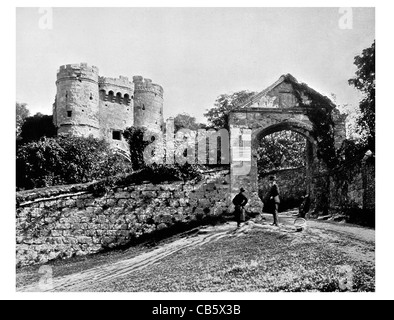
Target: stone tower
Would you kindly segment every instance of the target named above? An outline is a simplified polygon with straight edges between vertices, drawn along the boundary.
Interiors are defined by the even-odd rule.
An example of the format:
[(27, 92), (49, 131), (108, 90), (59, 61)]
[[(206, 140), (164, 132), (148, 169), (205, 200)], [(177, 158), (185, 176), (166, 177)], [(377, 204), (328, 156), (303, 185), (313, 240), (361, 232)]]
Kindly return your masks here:
[(87, 136), (92, 135), (97, 138), (100, 136), (99, 109), (98, 69), (96, 66), (89, 66), (85, 63), (60, 66), (57, 75), (57, 93), (54, 108), (54, 123), (58, 128), (58, 134), (71, 134), (77, 136)]
[(119, 78), (115, 78), (99, 77), (99, 100), (100, 122), (100, 137), (109, 142), (111, 146), (126, 150), (128, 150), (128, 144), (122, 136), (123, 130), (134, 125), (134, 86), (133, 82), (129, 81), (127, 77), (120, 76)]
[(164, 122), (163, 115), (163, 89), (160, 85), (152, 83), (152, 80), (148, 79), (145, 79), (141, 76), (133, 76), (134, 88), (134, 126), (144, 126), (154, 131), (162, 130)]
[(65, 134), (82, 137), (92, 136), (107, 141), (114, 149), (120, 149), (125, 152), (129, 152), (129, 146), (123, 135), (124, 131), (131, 126), (146, 127), (153, 131), (163, 130), (163, 88), (159, 85), (155, 84), (149, 79), (145, 79), (141, 76), (135, 76), (131, 82), (127, 77), (111, 78), (99, 76), (98, 67), (89, 66), (85, 63), (60, 66), (57, 75), (57, 92), (55, 102), (53, 106), (53, 121), (58, 130), (58, 134)]

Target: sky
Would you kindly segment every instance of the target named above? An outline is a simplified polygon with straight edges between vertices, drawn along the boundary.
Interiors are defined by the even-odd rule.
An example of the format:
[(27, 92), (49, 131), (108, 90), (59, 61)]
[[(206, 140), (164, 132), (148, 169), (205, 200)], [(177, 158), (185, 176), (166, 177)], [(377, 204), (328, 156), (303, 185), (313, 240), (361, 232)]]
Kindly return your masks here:
[(56, 72), (60, 65), (84, 62), (98, 67), (101, 76), (111, 77), (141, 75), (164, 87), (164, 118), (187, 112), (199, 121), (204, 121), (204, 112), (213, 106), (216, 99), (220, 94), (242, 90), (261, 91), (276, 81), (283, 74), (290, 73), (299, 80), (325, 95), (336, 94), (338, 104), (358, 105), (360, 94), (347, 83), (355, 74), (354, 57), (372, 44), (375, 38), (375, 10), (371, 8), (352, 8), (352, 24), (346, 29), (340, 27), (345, 13), (338, 8), (53, 8), (52, 25), (48, 30), (39, 27), (45, 13), (37, 8), (18, 8), (16, 14), (16, 101), (27, 104), (32, 115), (37, 112), (51, 114), (56, 91)]

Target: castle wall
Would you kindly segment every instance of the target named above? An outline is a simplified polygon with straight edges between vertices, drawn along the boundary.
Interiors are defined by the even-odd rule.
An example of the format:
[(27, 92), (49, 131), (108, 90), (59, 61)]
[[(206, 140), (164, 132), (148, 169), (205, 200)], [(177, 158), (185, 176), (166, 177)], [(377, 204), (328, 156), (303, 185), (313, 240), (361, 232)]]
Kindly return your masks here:
[(157, 84), (153, 84), (150, 79), (145, 79), (140, 76), (134, 76), (133, 81), (135, 86), (134, 107), (134, 112), (135, 126), (145, 126), (153, 131), (160, 130), (164, 122), (163, 117), (163, 88)]
[(57, 75), (57, 91), (54, 122), (59, 129), (57, 133), (71, 134), (81, 136), (88, 136), (91, 134), (95, 137), (99, 137), (99, 112), (98, 103), (99, 99), (98, 86), (98, 68), (89, 66), (86, 64), (69, 65), (61, 66)]
[(127, 128), (134, 125), (134, 84), (125, 77), (121, 77), (118, 79), (100, 77), (99, 83), (100, 97), (99, 105), (100, 115), (100, 136), (110, 143), (110, 145), (128, 151), (128, 145), (122, 134), (118, 135), (121, 140), (114, 139), (114, 131), (122, 132)]
[(157, 84), (153, 84), (151, 80), (138, 76), (133, 77), (133, 82), (126, 77), (113, 78), (99, 77), (98, 67), (89, 66), (85, 63), (61, 66), (57, 75), (57, 93), (53, 109), (54, 123), (58, 130), (58, 134), (67, 134), (86, 137), (92, 135), (96, 138), (101, 138), (107, 141), (111, 146), (128, 151), (129, 147), (122, 134), (125, 129), (132, 126), (143, 126), (155, 131), (161, 130), (164, 122), (163, 117), (163, 88)]

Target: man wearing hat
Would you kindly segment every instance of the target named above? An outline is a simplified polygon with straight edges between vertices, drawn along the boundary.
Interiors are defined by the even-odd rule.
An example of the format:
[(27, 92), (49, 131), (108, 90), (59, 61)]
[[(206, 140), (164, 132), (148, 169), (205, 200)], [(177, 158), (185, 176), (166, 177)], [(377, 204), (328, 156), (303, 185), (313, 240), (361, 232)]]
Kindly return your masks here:
[(238, 227), (240, 227), (241, 223), (245, 221), (244, 205), (245, 206), (247, 204), (248, 200), (244, 194), (245, 190), (246, 189), (242, 188), (240, 189), (240, 193), (235, 196), (233, 200), (233, 203), (235, 207), (235, 215)]
[(278, 211), (280, 202), (279, 193), (279, 189), (276, 183), (276, 177), (272, 175), (269, 179), (271, 188), (268, 195), (269, 207), (272, 208), (272, 212), (274, 220), (273, 224), (271, 225), (279, 226), (278, 219)]

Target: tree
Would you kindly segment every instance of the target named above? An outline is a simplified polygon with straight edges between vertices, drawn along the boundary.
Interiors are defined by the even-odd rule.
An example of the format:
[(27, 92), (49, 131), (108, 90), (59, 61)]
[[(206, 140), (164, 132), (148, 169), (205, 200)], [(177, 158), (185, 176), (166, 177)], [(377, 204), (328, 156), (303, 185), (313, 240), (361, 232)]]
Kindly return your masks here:
[(196, 118), (191, 116), (190, 115), (186, 113), (181, 113), (183, 114), (178, 114), (174, 119), (175, 132), (179, 131), (181, 129), (189, 129), (193, 131), (197, 130), (202, 127), (202, 125), (196, 122)]
[(21, 128), (20, 138), (22, 138), (22, 142), (25, 143), (33, 141), (38, 141), (40, 138), (45, 137), (49, 138), (50, 137), (55, 137), (57, 133), (57, 129), (53, 123), (53, 117), (50, 115), (44, 115), (40, 113), (36, 113), (33, 117), (27, 117)]
[(366, 135), (365, 144), (371, 151), (375, 152), (375, 42), (368, 48), (364, 49), (361, 55), (355, 56), (354, 64), (358, 67), (354, 78), (349, 80), (349, 84), (353, 86), (357, 89), (362, 92), (363, 96), (359, 106), (360, 108), (361, 115), (358, 119), (359, 130), (364, 131)]
[(301, 135), (292, 131), (280, 131), (264, 137), (260, 142), (260, 145), (258, 149), (258, 165), (259, 175), (263, 175), (271, 171), (286, 168), (297, 168), (305, 165), (305, 155), (306, 139)]
[(126, 129), (123, 133), (123, 135), (127, 141), (129, 145), (130, 151), (130, 156), (133, 170), (137, 170), (141, 169), (145, 166), (144, 155), (144, 151), (147, 146), (152, 142), (148, 141), (144, 141), (144, 136), (146, 135), (147, 129), (144, 127), (131, 127)]
[(26, 118), (29, 117), (30, 113), (26, 106), (28, 105), (25, 103), (20, 103), (16, 102), (16, 133), (17, 139), (20, 135), (22, 126), (25, 121)]
[(17, 150), (16, 163), (16, 180), (18, 189), (28, 189), (66, 184), (83, 183), (108, 177), (118, 174), (131, 172), (130, 164), (125, 163), (124, 159), (111, 150), (109, 144), (103, 140), (96, 139), (92, 137), (85, 138), (81, 137), (60, 136), (55, 138), (43, 138), (38, 141), (32, 141), (24, 144)]
[(229, 129), (228, 123), (229, 119), (229, 115), (230, 111), (235, 109), (245, 102), (251, 97), (257, 93), (244, 90), (231, 94), (223, 94), (218, 97), (214, 103), (214, 107), (208, 110), (204, 115), (212, 126), (217, 129), (223, 129), (221, 128)]

